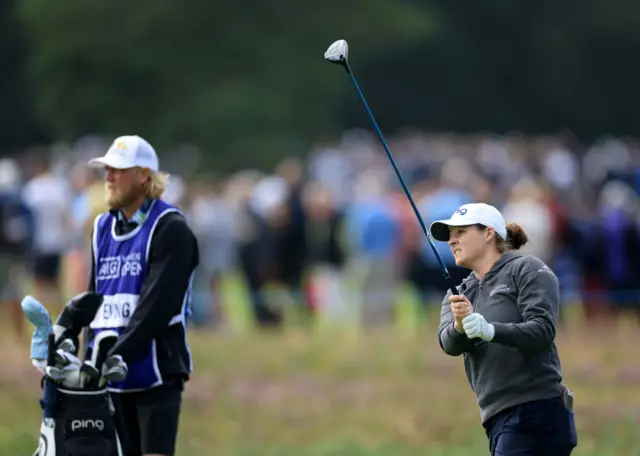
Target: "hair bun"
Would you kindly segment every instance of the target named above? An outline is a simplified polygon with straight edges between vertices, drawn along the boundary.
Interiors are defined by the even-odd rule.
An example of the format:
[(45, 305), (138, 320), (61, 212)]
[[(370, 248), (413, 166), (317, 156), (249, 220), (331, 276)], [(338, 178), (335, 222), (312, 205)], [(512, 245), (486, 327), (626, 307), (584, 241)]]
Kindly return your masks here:
[(510, 249), (514, 250), (518, 250), (528, 242), (528, 236), (524, 230), (519, 224), (515, 223), (509, 223), (506, 228), (507, 232), (507, 237), (506, 241)]

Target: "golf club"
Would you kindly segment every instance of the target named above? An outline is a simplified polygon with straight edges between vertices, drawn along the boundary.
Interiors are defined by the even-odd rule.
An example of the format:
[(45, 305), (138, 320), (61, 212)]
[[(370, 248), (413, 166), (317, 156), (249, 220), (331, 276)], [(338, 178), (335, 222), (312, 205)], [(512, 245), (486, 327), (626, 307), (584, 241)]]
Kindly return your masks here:
[(113, 355), (104, 362), (102, 369), (102, 375), (100, 379), (100, 387), (104, 386), (105, 382), (117, 382), (122, 381), (125, 379), (128, 372), (128, 367), (120, 355)]
[[(445, 280), (452, 294), (459, 295), (456, 284), (450, 274), (440, 255), (420, 213), (402, 176), (398, 168), (381, 131), (351, 70), (348, 60), (348, 44), (343, 38), (332, 43), (324, 54), (325, 59), (331, 63), (341, 65), (348, 73), (361, 101), (364, 106), (389, 160), (417, 218), (422, 230), (426, 236), (433, 252), (438, 262)], [(481, 345), (483, 342), (479, 339), (471, 339), (475, 345)]]
[(48, 343), (47, 362), (47, 366), (54, 367), (55, 367), (55, 336), (53, 333), (49, 333), (48, 336)]
[[(46, 374), (43, 379), (41, 406), (43, 411), (43, 421), (51, 422), (49, 421), (54, 418), (57, 410), (58, 397), (57, 382)], [(45, 372), (47, 367), (55, 367), (55, 350), (54, 348), (55, 336), (52, 332), (48, 334), (47, 340), (48, 344), (47, 360), (47, 365), (45, 368)]]
[(57, 346), (58, 349), (56, 353), (60, 352), (61, 351), (65, 353), (73, 354), (74, 356), (77, 352), (77, 349), (75, 343), (69, 338), (65, 338), (67, 339), (62, 340)]
[(91, 360), (85, 360), (80, 368), (80, 381), (81, 387), (86, 388), (90, 387), (97, 384), (100, 375), (99, 371), (93, 364)]
[(55, 367), (63, 368), (70, 365), (75, 365), (80, 368), (82, 361), (76, 357), (73, 353), (68, 352), (61, 349), (58, 349), (55, 354)]
[(99, 377), (102, 371), (102, 366), (107, 359), (111, 350), (115, 345), (119, 336), (117, 332), (113, 330), (107, 330), (99, 333), (94, 340), (91, 363), (94, 366), (98, 373), (98, 377), (94, 378), (90, 383), (90, 386), (97, 388), (101, 382)]
[(55, 352), (56, 362), (55, 367), (48, 366), (46, 369), (46, 374), (53, 379), (61, 381), (64, 387), (78, 388), (82, 386), (81, 371), (82, 361), (73, 354), (60, 349)]

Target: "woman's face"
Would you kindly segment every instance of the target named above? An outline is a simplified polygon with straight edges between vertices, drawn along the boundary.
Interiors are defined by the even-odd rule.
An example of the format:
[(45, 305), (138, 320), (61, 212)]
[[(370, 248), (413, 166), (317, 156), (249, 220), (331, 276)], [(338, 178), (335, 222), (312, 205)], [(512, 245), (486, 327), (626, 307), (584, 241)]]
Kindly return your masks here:
[(488, 228), (483, 230), (474, 225), (469, 226), (449, 227), (450, 233), (450, 238), (448, 242), (455, 260), (456, 266), (472, 269), (477, 260), (485, 255), (491, 236), (492, 229)]

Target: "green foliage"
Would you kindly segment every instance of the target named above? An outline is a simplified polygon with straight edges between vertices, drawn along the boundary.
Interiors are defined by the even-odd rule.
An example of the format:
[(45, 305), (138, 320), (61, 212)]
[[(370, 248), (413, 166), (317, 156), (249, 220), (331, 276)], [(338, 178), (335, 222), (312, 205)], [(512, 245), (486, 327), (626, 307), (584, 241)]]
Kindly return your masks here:
[(310, 3), (290, 1), (251, 2), (246, 0), (233, 2), (145, 0), (130, 2), (107, 0), (70, 0), (60, 3), (43, 0), (26, 0), (20, 3), (20, 17), (29, 33), (32, 51), (29, 72), (37, 93), (36, 110), (57, 137), (73, 139), (81, 134), (98, 132), (112, 134), (135, 131), (153, 138), (155, 143), (166, 147), (184, 141), (202, 145), (217, 165), (265, 164), (299, 146), (301, 140), (313, 139), (339, 128), (330, 113), (349, 82), (323, 60), (323, 54), (328, 44), (341, 37), (348, 39), (357, 58), (361, 59), (377, 51), (419, 39), (429, 31), (430, 24), (425, 9), (392, 0), (331, 1)]

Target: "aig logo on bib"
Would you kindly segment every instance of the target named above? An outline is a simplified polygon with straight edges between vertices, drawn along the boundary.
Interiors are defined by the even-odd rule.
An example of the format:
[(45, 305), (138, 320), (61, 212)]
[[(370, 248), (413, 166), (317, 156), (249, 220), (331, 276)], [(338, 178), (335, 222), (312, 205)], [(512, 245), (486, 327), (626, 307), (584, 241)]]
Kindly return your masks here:
[(130, 276), (134, 277), (139, 276), (142, 271), (141, 258), (141, 253), (132, 253), (125, 256), (116, 256), (100, 258), (98, 268), (97, 281), (117, 279), (124, 277)]

